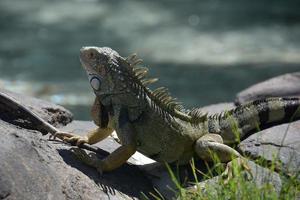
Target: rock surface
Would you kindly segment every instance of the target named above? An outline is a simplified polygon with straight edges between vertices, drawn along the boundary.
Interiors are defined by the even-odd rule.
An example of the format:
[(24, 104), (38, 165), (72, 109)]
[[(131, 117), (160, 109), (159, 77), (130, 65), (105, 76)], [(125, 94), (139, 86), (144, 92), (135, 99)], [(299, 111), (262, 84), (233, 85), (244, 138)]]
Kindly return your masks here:
[[(136, 199), (140, 197), (142, 191), (147, 195), (152, 189), (152, 185), (137, 166), (127, 164), (111, 173), (106, 173), (100, 176), (95, 169), (89, 167), (76, 160), (70, 150), (71, 146), (57, 141), (49, 141), (47, 136), (43, 136), (40, 132), (33, 130), (25, 129), (21, 127), (22, 123), (15, 125), (8, 122), (11, 118), (7, 118), (7, 111), (4, 115), (0, 115), (0, 158), (1, 162), (0, 169), (0, 199), (57, 199)], [(59, 121), (63, 119), (69, 119), (62, 123), (66, 123), (71, 120), (71, 116), (68, 111), (52, 104), (31, 98), (26, 98), (20, 95), (10, 93), (27, 105), (45, 119), (57, 125), (60, 125)], [(82, 134), (96, 127), (90, 122), (81, 122), (75, 121), (62, 128), (66, 131), (72, 131), (79, 134)], [(109, 138), (97, 145), (111, 153), (118, 145), (113, 138)], [(1, 120), (4, 116), (5, 121)]]
[(240, 143), (239, 148), (242, 152), (254, 158), (262, 158), (268, 162), (272, 162), (275, 158), (279, 159), (283, 166), (282, 170), (286, 173), (293, 174), (299, 173), (300, 159), (300, 120), (288, 124), (284, 124), (272, 127), (268, 129), (259, 132), (249, 137)]
[[(46, 136), (42, 137), (40, 132), (23, 129), (7, 123), (0, 120), (0, 143), (1, 147), (0, 156), (1, 163), (0, 168), (0, 199), (102, 199), (136, 199), (140, 197), (142, 190), (146, 195), (152, 189), (151, 184), (141, 171), (135, 166), (128, 164), (111, 173), (106, 173), (100, 176), (95, 169), (86, 166), (77, 160), (72, 154), (70, 150), (71, 146), (55, 141), (49, 141)], [(69, 130), (81, 134), (95, 127), (91, 122), (84, 123), (75, 121), (70, 124), (64, 130)], [(117, 146), (116, 142), (111, 138), (106, 139), (97, 145), (105, 150), (110, 151)]]
[[(251, 181), (255, 183), (258, 188), (262, 187), (266, 184), (268, 184), (272, 186), (277, 193), (278, 194), (279, 194), (282, 186), (282, 182), (280, 177), (277, 173), (270, 170), (262, 167), (258, 165), (251, 161), (247, 161), (247, 165), (251, 170), (252, 176), (253, 174), (253, 178)], [(202, 189), (202, 192), (206, 192), (208, 187), (209, 188), (209, 192), (217, 193), (217, 191), (222, 191), (222, 186), (219, 181), (223, 177), (219, 176), (216, 176), (216, 177), (203, 181), (196, 185), (191, 187), (195, 190), (197, 190), (197, 187)]]
[(249, 101), (261, 98), (270, 97), (296, 96), (300, 96), (300, 72), (295, 72), (297, 73), (286, 74), (281, 76), (275, 77), (260, 83), (254, 85), (238, 93), (235, 102), (239, 104)]
[[(27, 107), (28, 108), (33, 111), (42, 118), (51, 124), (57, 127), (62, 127), (69, 123), (73, 120), (73, 116), (71, 112), (62, 107), (52, 103), (38, 99), (19, 94), (8, 91), (0, 88), (0, 92), (8, 95)], [(23, 116), (22, 113), (14, 113), (12, 116), (11, 113), (12, 111), (6, 106), (4, 102), (0, 98), (0, 109), (1, 111), (0, 116), (2, 120), (7, 121), (14, 124), (29, 128), (34, 128), (34, 125), (30, 122), (26, 120), (26, 116)]]

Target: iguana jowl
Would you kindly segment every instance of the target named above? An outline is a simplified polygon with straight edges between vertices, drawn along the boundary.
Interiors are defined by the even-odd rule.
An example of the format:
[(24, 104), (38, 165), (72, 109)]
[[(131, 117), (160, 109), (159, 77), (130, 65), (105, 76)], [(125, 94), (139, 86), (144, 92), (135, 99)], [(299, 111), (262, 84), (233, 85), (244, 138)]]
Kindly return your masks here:
[(225, 112), (211, 116), (204, 113), (199, 109), (185, 110), (181, 104), (171, 97), (166, 88), (159, 88), (152, 91), (146, 85), (153, 83), (157, 79), (146, 79), (147, 68), (138, 66), (142, 62), (134, 55), (124, 58), (115, 51), (109, 48), (89, 47), (83, 47), (80, 51), (80, 60), (87, 73), (90, 83), (96, 96), (95, 102), (92, 109), (92, 115), (95, 123), (100, 127), (83, 137), (61, 132), (55, 134), (69, 142), (74, 142), (79, 145), (83, 143), (94, 144), (105, 138), (115, 130), (120, 140), (122, 145), (103, 160), (92, 159), (86, 154), (79, 150), (75, 152), (85, 162), (101, 171), (110, 171), (122, 165), (132, 155), (137, 151), (157, 161), (170, 163), (176, 161), (180, 163), (187, 163), (194, 155), (207, 161), (212, 161), (211, 152), (215, 153), (224, 163), (235, 157), (240, 157), (240, 154), (228, 145), (238, 142), (248, 134), (273, 125), (300, 119), (300, 100), (296, 98), (272, 98), (254, 101)]

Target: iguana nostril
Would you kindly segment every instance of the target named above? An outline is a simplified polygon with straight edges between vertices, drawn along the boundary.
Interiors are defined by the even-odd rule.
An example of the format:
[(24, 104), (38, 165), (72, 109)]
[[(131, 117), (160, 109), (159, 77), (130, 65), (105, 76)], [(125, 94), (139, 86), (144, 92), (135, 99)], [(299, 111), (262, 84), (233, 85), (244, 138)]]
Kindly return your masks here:
[(94, 78), (93, 76), (90, 80), (90, 83), (91, 87), (95, 90), (99, 90), (100, 89), (101, 81), (99, 78), (94, 76)]

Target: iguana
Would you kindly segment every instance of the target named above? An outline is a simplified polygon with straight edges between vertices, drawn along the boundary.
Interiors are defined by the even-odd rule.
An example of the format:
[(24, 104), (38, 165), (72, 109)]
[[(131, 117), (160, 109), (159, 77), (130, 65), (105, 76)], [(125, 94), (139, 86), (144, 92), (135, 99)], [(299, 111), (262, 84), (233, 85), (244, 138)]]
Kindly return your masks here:
[(58, 132), (54, 135), (66, 141), (79, 145), (84, 143), (93, 144), (102, 140), (108, 136), (115, 130), (121, 143), (120, 147), (102, 160), (93, 158), (82, 150), (76, 150), (75, 154), (86, 163), (101, 172), (111, 171), (119, 167), (137, 151), (159, 162), (171, 163), (176, 161), (180, 164), (185, 164), (195, 157), (208, 161), (212, 161), (212, 152), (218, 156), (221, 162), (228, 162), (234, 158), (241, 158), (241, 154), (230, 146), (251, 133), (281, 123), (289, 122), (300, 118), (300, 98), (269, 98), (250, 102), (228, 111), (213, 115), (209, 115), (196, 108), (187, 110), (171, 96), (166, 88), (162, 87), (152, 90), (146, 87), (158, 79), (146, 79), (148, 68), (139, 66), (142, 62), (135, 54), (124, 58), (111, 48), (83, 47), (80, 51), (80, 58), (82, 65), (86, 72), (91, 86), (96, 96), (95, 102), (92, 109), (92, 115), (95, 122), (99, 127), (83, 136), (78, 136), (71, 133)]

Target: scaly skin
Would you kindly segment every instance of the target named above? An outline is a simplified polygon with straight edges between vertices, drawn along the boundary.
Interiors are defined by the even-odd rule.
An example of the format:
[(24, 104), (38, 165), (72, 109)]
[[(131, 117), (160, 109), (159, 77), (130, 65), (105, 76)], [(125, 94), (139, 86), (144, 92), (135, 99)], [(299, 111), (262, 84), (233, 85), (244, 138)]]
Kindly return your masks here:
[(227, 162), (236, 157), (242, 157), (239, 153), (228, 145), (238, 142), (247, 135), (272, 125), (288, 122), (300, 118), (300, 100), (296, 98), (273, 98), (254, 101), (229, 111), (212, 116), (203, 113), (198, 109), (187, 111), (169, 95), (165, 88), (159, 88), (152, 91), (146, 86), (156, 79), (145, 79), (147, 68), (137, 67), (142, 62), (134, 55), (124, 59), (118, 53), (109, 48), (85, 47), (80, 50), (80, 60), (87, 73), (90, 83), (96, 96), (95, 102), (92, 108), (92, 117), (99, 128), (89, 133), (84, 137), (74, 135), (70, 133), (57, 133), (63, 140), (70, 142), (94, 144), (105, 138), (115, 130), (122, 145), (102, 161), (91, 158), (81, 150), (76, 150), (76, 154), (86, 163), (96, 168), (100, 171), (110, 171), (122, 165), (132, 155), (137, 151), (159, 162), (171, 162), (187, 163), (195, 155), (204, 160), (212, 161), (212, 152), (219, 157), (222, 162)]

